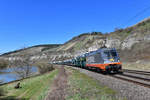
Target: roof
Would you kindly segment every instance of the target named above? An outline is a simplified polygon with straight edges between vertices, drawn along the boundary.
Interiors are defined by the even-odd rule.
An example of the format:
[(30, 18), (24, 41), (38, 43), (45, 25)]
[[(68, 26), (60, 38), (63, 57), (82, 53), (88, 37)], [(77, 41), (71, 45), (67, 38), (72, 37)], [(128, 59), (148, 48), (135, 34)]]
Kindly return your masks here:
[(114, 48), (101, 48), (95, 51), (90, 52), (84, 55), (87, 56), (93, 55), (99, 52), (102, 52), (108, 50), (117, 50)]

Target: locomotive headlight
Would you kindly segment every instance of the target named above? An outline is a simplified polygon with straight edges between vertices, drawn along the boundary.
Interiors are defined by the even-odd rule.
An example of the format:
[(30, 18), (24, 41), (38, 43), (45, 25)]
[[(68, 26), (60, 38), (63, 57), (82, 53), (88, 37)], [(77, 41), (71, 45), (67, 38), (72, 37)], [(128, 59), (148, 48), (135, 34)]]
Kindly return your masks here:
[(112, 62), (114, 62), (114, 59), (108, 59)]

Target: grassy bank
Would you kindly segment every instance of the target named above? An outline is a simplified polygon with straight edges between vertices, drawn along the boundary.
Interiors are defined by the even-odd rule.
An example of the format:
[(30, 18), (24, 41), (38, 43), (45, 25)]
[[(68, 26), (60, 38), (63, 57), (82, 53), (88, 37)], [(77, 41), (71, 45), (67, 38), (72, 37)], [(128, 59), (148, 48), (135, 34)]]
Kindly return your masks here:
[(49, 73), (41, 75), (42, 76), (38, 76), (36, 77), (23, 80), (19, 83), (21, 83), (21, 88), (17, 89), (14, 89), (14, 86), (18, 83), (14, 83), (2, 86), (0, 88), (3, 88), (4, 92), (5, 95), (1, 97), (0, 96), (0, 100), (30, 100), (28, 99), (35, 100), (41, 100), (46, 96), (47, 92), (51, 85), (53, 81), (53, 80), (58, 73), (58, 70), (57, 69)]
[(88, 75), (83, 74), (76, 70), (71, 68), (66, 68), (69, 72), (68, 84), (69, 86), (67, 98), (67, 100), (117, 100), (113, 97), (116, 93), (116, 92), (109, 88), (105, 86), (100, 85), (97, 80), (94, 80), (93, 78), (86, 76)]

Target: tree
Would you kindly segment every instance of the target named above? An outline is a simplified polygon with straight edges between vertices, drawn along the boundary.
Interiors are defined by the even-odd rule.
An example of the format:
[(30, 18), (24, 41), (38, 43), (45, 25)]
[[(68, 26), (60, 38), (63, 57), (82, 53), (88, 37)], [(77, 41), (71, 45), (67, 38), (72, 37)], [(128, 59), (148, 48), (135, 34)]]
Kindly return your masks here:
[(21, 55), (20, 53), (18, 57), (17, 55), (15, 58), (15, 56), (12, 58), (16, 59), (12, 61), (10, 66), (13, 66), (14, 67), (13, 70), (16, 75), (17, 73), (17, 77), (18, 76), (21, 78), (25, 78), (31, 75), (32, 75), (32, 66), (34, 62), (34, 60), (31, 60), (31, 56), (32, 55), (28, 54), (24, 49), (22, 53), (21, 51)]
[(6, 68), (8, 65), (8, 61), (4, 60), (5, 59), (0, 59), (0, 69)]
[(91, 32), (91, 35), (102, 35), (104, 33), (100, 32)]
[(115, 28), (114, 31), (117, 32), (122, 32), (124, 30), (121, 28)]
[(42, 74), (53, 70), (54, 69), (53, 65), (49, 63), (45, 60), (41, 60), (37, 62), (34, 64), (34, 65), (38, 67), (39, 73)]

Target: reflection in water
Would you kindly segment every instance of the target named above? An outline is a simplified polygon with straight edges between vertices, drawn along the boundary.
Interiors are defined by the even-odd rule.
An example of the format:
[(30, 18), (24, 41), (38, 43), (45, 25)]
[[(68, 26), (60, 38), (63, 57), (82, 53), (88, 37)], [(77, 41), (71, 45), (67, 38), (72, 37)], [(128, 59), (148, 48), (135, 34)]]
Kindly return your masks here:
[(4, 74), (0, 74), (0, 80), (1, 80), (5, 83), (16, 80), (18, 79), (16, 75), (16, 74), (11, 73), (8, 73)]
[[(13, 72), (14, 68), (8, 68), (6, 69), (0, 70), (0, 80), (1, 80), (5, 83), (13, 81), (19, 79), (19, 77), (15, 74)], [(38, 71), (37, 67), (35, 67), (33, 66), (31, 70), (32, 73), (36, 73)]]

